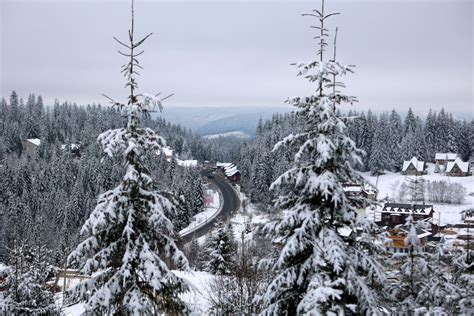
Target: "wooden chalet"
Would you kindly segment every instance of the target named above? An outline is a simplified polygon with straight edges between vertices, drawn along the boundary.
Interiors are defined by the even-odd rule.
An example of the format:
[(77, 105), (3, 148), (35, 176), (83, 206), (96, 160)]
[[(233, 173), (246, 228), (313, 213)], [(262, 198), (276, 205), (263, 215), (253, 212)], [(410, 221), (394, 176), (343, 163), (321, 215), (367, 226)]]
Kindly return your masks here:
[(433, 205), (423, 204), (415, 204), (393, 203), (385, 203), (381, 211), (381, 220), (376, 223), (380, 226), (386, 226), (390, 228), (394, 228), (395, 226), (405, 224), (406, 222), (406, 218), (411, 215), (414, 221), (426, 221), (431, 223), (432, 231), (433, 235), (437, 233), (438, 226), (433, 224), (433, 220), (434, 210)]
[(225, 171), (225, 168), (233, 166), (233, 164), (231, 163), (227, 163), (217, 162), (216, 165), (217, 170), (223, 172)]
[(426, 174), (425, 167), (425, 163), (424, 161), (420, 161), (415, 157), (412, 158), (412, 159), (408, 161), (404, 161), (401, 173), (404, 175), (416, 175), (418, 176)]
[(241, 174), (240, 172), (237, 168), (233, 163), (223, 163), (217, 162), (216, 165), (217, 169), (224, 174), (227, 178), (229, 180), (233, 182), (240, 182)]
[(472, 173), (469, 169), (469, 162), (463, 162), (461, 159), (457, 158), (454, 161), (450, 162), (448, 162), (445, 170), (445, 174), (448, 176), (458, 176), (456, 177), (463, 176), (468, 176), (472, 175)]
[(234, 165), (231, 166), (225, 169), (225, 174), (228, 179), (234, 182), (240, 182), (241, 173), (240, 172)]
[[(389, 230), (389, 233), (388, 237), (391, 241), (387, 248), (390, 252), (405, 252), (409, 249), (405, 245), (405, 240), (407, 236), (408, 232), (408, 227), (403, 226)], [(422, 247), (426, 246), (427, 240), (428, 242), (428, 237), (432, 235), (432, 233), (422, 229), (417, 228), (416, 230), (417, 236), (419, 240)]]

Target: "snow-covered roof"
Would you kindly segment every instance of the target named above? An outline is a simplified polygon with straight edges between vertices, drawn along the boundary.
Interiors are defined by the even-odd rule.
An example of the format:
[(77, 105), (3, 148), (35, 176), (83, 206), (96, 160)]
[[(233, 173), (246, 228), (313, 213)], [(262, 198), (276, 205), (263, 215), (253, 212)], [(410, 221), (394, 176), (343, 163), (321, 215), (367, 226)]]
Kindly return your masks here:
[(234, 174), (241, 172), (235, 167), (233, 168), (228, 170), (227, 169), (225, 173), (226, 175), (227, 176), (231, 176), (236, 175)]
[(156, 153), (159, 157), (162, 151), (163, 152), (165, 156), (165, 157), (169, 157), (173, 156), (173, 150), (171, 148), (167, 147), (161, 147), (161, 149), (156, 151)]
[(229, 170), (225, 172), (227, 176), (229, 176), (233, 175), (238, 172), (240, 171), (236, 168)]
[(362, 187), (361, 186), (357, 186), (353, 185), (355, 186), (348, 186), (343, 188), (344, 191), (347, 192), (360, 192), (362, 191)]
[(385, 204), (381, 211), (382, 213), (399, 214), (413, 214), (428, 215), (433, 211), (433, 205), (423, 204), (418, 204), (390, 203), (385, 203)]
[(81, 145), (79, 142), (78, 144), (72, 143), (70, 146), (71, 150), (75, 150), (80, 149)]
[(449, 162), (447, 163), (446, 172), (447, 173), (451, 172), (454, 166), (457, 165), (461, 171), (462, 172), (468, 172), (469, 170), (469, 162), (463, 162), (461, 159), (457, 158), (452, 162)]
[(462, 220), (466, 222), (474, 222), (474, 208), (472, 209), (465, 210), (461, 212), (462, 216)]
[(218, 167), (225, 167), (223, 168), (233, 165), (232, 163), (225, 163), (217, 162), (216, 165)]
[(404, 161), (403, 164), (402, 171), (406, 171), (409, 167), (411, 165), (413, 165), (417, 171), (422, 172), (423, 172), (424, 168), (424, 161), (420, 161), (415, 157), (414, 157), (409, 161)]
[(348, 226), (344, 226), (342, 227), (338, 227), (337, 230), (338, 234), (343, 237), (347, 237), (351, 235), (352, 231), (352, 229)]
[(198, 163), (198, 161), (196, 160), (177, 160), (178, 165), (179, 165), (183, 167), (196, 167)]
[(436, 153), (435, 156), (435, 160), (455, 160), (457, 158), (457, 154), (455, 153)]
[(41, 140), (37, 138), (33, 138), (35, 139), (27, 139), (27, 141), (37, 146), (39, 146), (41, 142)]
[(227, 171), (238, 168), (232, 164), (230, 166), (224, 167), (224, 170)]
[(167, 147), (162, 147), (162, 150), (166, 157), (167, 156), (172, 156), (173, 154), (173, 150), (171, 148)]
[[(415, 228), (417, 236), (419, 239), (432, 235), (432, 233), (424, 229), (422, 229), (417, 227)], [(402, 225), (400, 228), (400, 230), (408, 234), (410, 229), (408, 225)]]

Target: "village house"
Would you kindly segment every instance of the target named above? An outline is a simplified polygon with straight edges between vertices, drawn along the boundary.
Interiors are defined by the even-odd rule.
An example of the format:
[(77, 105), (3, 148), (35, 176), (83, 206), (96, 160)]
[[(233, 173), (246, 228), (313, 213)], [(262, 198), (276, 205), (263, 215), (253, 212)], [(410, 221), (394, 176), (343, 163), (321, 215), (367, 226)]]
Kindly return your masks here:
[(461, 159), (457, 158), (454, 161), (450, 162), (448, 162), (446, 167), (445, 174), (448, 176), (468, 176), (472, 175), (472, 174), (469, 169), (469, 162), (463, 162)]
[(401, 173), (404, 175), (417, 175), (417, 176), (426, 174), (425, 167), (425, 163), (424, 161), (420, 161), (415, 157), (412, 158), (412, 159), (408, 161), (404, 161)]
[(217, 170), (221, 172), (226, 176), (228, 180), (235, 182), (240, 182), (241, 173), (233, 163), (225, 163), (217, 162), (216, 164)]
[(36, 153), (37, 147), (39, 147), (41, 142), (41, 140), (36, 138), (32, 139), (27, 139), (23, 141), (22, 142), (23, 149), (25, 150), (28, 155), (32, 155), (32, 154)]
[(225, 169), (225, 174), (228, 179), (234, 182), (240, 182), (240, 178), (241, 174), (239, 170), (234, 166), (233, 165), (226, 168)]
[[(365, 198), (369, 200), (376, 201), (378, 192), (377, 191), (373, 186), (367, 183), (363, 184), (343, 184), (344, 190), (349, 198), (354, 197), (361, 197)], [(362, 205), (362, 207), (366, 207), (368, 205)]]
[[(410, 229), (406, 226), (402, 226), (400, 227), (389, 230), (389, 234), (388, 237), (391, 241), (387, 247), (387, 250), (395, 253), (405, 252), (409, 251), (405, 245), (405, 240)], [(422, 229), (416, 228), (417, 237), (419, 240), (422, 247), (426, 246), (429, 236), (434, 235), (430, 232)]]
[(425, 221), (431, 223), (431, 232), (436, 235), (438, 226), (433, 223), (433, 219), (434, 211), (433, 205), (423, 204), (394, 203), (385, 203), (381, 211), (381, 220), (376, 223), (380, 226), (386, 226), (390, 228), (400, 225), (405, 224), (408, 216), (412, 216), (414, 221)]
[(225, 168), (233, 166), (233, 164), (231, 163), (227, 163), (217, 162), (216, 165), (217, 170), (223, 172), (224, 172)]
[(436, 153), (435, 156), (435, 161), (436, 165), (441, 166), (445, 167), (448, 162), (452, 162), (457, 159), (457, 154), (453, 153)]

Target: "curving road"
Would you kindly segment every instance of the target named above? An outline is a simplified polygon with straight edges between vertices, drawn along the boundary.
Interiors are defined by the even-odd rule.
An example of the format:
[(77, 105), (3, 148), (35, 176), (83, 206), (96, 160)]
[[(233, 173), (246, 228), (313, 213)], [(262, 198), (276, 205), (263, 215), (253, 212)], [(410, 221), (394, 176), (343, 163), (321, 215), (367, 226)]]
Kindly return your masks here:
[[(213, 183), (217, 187), (221, 194), (222, 202), (222, 208), (220, 214), (203, 226), (194, 231), (182, 236), (180, 241), (183, 243), (187, 243), (206, 234), (207, 232), (211, 230), (214, 225), (218, 220), (227, 221), (230, 217), (240, 206), (240, 199), (236, 191), (222, 176), (215, 174), (211, 174), (207, 172), (203, 172), (202, 176), (207, 176), (209, 181)], [(209, 178), (210, 175), (213, 178)]]

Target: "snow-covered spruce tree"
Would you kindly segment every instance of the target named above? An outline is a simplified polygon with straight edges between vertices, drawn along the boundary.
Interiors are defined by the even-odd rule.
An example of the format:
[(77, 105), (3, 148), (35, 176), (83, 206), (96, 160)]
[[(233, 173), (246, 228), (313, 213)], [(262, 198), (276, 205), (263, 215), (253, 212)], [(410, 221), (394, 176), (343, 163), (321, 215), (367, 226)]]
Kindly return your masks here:
[[(283, 209), (280, 218), (265, 225), (264, 230), (274, 243), (281, 244), (281, 250), (276, 257), (263, 261), (262, 265), (276, 274), (262, 299), (265, 306), (264, 314), (273, 315), (319, 314), (354, 312), (359, 313), (377, 313), (382, 305), (384, 292), (381, 288), (385, 283), (384, 269), (374, 255), (382, 250), (382, 246), (374, 241), (375, 237), (369, 231), (375, 227), (364, 219), (357, 218), (356, 206), (366, 202), (362, 197), (349, 197), (344, 190), (344, 183), (363, 183), (362, 179), (352, 166), (360, 161), (361, 152), (347, 135), (345, 119), (336, 115), (336, 105), (355, 102), (354, 98), (340, 93), (337, 89), (343, 86), (336, 78), (352, 71), (352, 67), (343, 65), (335, 60), (335, 50), (333, 60), (323, 59), (328, 32), (324, 25), (327, 18), (338, 13), (325, 13), (323, 0), (321, 10), (315, 10), (309, 15), (319, 20), (319, 43), (318, 60), (297, 64), (300, 75), (316, 84), (316, 94), (306, 97), (293, 97), (287, 101), (297, 107), (299, 115), (305, 119), (305, 130), (295, 135), (291, 134), (275, 145), (274, 151), (284, 144), (298, 144), (299, 149), (294, 158), (293, 166), (272, 184), (272, 189), (277, 191), (276, 207)], [(356, 230), (362, 230), (357, 237)]]
[(373, 140), (371, 154), (369, 161), (369, 166), (372, 175), (377, 175), (382, 174), (384, 170), (391, 169), (391, 160), (389, 154), (389, 137), (387, 125), (387, 117), (384, 115), (382, 115), (378, 124)]
[(396, 253), (392, 256), (395, 262), (391, 263), (395, 266), (400, 266), (400, 272), (398, 275), (398, 283), (393, 293), (396, 298), (393, 311), (398, 313), (417, 314), (444, 314), (447, 312), (459, 312), (458, 307), (459, 303), (462, 299), (461, 289), (455, 283), (450, 262), (450, 257), (445, 255), (443, 249), (443, 243), (437, 244), (433, 252), (426, 251), (418, 236), (424, 227), (426, 223), (415, 222), (410, 215), (402, 226), (407, 233), (404, 242), (407, 249), (406, 253)]
[(54, 294), (47, 286), (47, 281), (55, 273), (54, 268), (47, 262), (51, 257), (51, 252), (45, 247), (39, 243), (33, 246), (26, 242), (22, 241), (16, 240), (10, 252), (10, 258), (9, 262), (11, 269), (5, 282), (6, 290), (4, 298), (0, 304), (0, 311), (9, 314), (19, 315), (23, 314), (34, 315), (60, 315), (60, 310), (54, 300)]
[(205, 250), (207, 252), (209, 260), (206, 266), (206, 270), (211, 273), (217, 275), (226, 275), (230, 273), (235, 263), (236, 249), (236, 244), (233, 236), (231, 224), (225, 225), (222, 223), (218, 223), (217, 228), (206, 241)]
[(82, 282), (70, 292), (73, 296), (85, 302), (86, 311), (101, 314), (119, 314), (134, 315), (170, 313), (177, 314), (185, 312), (187, 308), (178, 295), (188, 290), (188, 286), (183, 279), (179, 278), (171, 271), (171, 267), (188, 268), (188, 262), (173, 240), (173, 225), (166, 215), (175, 210), (173, 204), (155, 190), (153, 180), (147, 175), (148, 171), (141, 160), (146, 150), (160, 151), (165, 140), (149, 128), (142, 128), (139, 124), (141, 116), (148, 116), (152, 106), (161, 106), (161, 101), (154, 96), (136, 94), (137, 85), (135, 78), (137, 68), (141, 68), (137, 59), (137, 49), (151, 34), (138, 41), (134, 38), (133, 0), (132, 3), (132, 23), (129, 32), (129, 43), (118, 42), (129, 50), (128, 54), (122, 53), (130, 59), (122, 71), (127, 78), (127, 86), (130, 90), (127, 105), (113, 101), (113, 103), (127, 118), (127, 127), (106, 131), (97, 138), (107, 156), (118, 154), (123, 155), (127, 169), (122, 181), (117, 187), (100, 195), (96, 207), (80, 232), (88, 237), (69, 255), (69, 264), (80, 268), (80, 272), (92, 276), (89, 280)]

